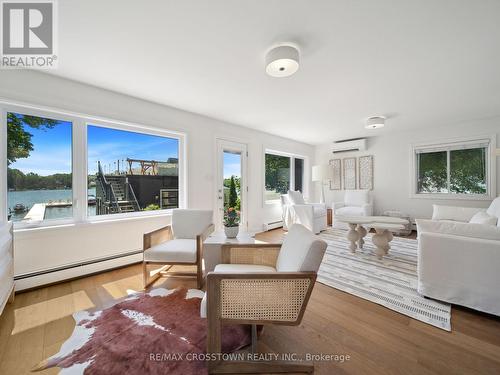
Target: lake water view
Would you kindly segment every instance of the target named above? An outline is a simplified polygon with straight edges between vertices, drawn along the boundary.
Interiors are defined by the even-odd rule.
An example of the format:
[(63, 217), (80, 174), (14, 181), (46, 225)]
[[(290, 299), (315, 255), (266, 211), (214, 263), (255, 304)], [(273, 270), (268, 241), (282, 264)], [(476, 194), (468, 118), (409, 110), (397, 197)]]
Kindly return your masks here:
[[(58, 190), (39, 190), (9, 191), (8, 194), (8, 207), (12, 212), (11, 221), (18, 221), (22, 220), (35, 203), (63, 202), (72, 202), (72, 190), (68, 189), (60, 189)], [(66, 207), (47, 207), (45, 213), (45, 219), (51, 219), (72, 218), (72, 209), (71, 205)], [(22, 204), (27, 208), (27, 212), (14, 212), (14, 206), (17, 204)], [(96, 196), (95, 187), (88, 189), (88, 195)], [(89, 215), (95, 215), (95, 206), (89, 206)]]

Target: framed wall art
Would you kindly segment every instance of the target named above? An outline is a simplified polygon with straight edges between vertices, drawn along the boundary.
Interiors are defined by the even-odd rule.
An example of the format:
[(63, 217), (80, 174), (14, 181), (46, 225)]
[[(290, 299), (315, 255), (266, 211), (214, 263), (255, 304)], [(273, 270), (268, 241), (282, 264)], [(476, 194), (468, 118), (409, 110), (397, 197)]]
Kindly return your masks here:
[(373, 155), (368, 156), (363, 156), (358, 158), (359, 170), (359, 188), (364, 189), (373, 190)]
[(356, 189), (356, 184), (357, 180), (356, 175), (356, 159), (357, 158), (354, 157), (350, 158), (345, 158), (341, 161), (343, 161), (343, 178), (344, 184), (343, 189), (346, 190), (351, 190)]
[(342, 177), (341, 166), (341, 159), (331, 159), (329, 163), (332, 169), (332, 178), (330, 181), (330, 190), (341, 190), (342, 186), (341, 175)]

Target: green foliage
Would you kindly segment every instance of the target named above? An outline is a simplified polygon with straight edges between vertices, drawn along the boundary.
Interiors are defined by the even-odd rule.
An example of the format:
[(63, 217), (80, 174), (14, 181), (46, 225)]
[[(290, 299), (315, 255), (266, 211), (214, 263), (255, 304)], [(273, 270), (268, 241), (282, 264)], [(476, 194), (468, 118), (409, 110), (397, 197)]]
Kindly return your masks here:
[(238, 196), (236, 189), (235, 179), (234, 176), (231, 176), (230, 183), (229, 196), (228, 203), (229, 207), (231, 207), (235, 208), (237, 204)]
[(447, 156), (446, 151), (423, 153), (419, 154), (419, 162), (418, 191), (423, 192), (433, 193), (446, 192), (447, 188)]
[(147, 211), (159, 210), (160, 208), (160, 206), (155, 204), (150, 204), (147, 206), (142, 210)]
[(486, 148), (476, 148), (472, 149), (455, 150), (449, 151), (450, 165), (450, 184), (448, 188), (448, 169), (447, 165), (448, 151), (442, 151), (419, 154), (418, 183), (418, 191), (426, 193), (446, 193), (448, 192), (462, 194), (486, 194)]
[(56, 120), (41, 118), (41, 117), (25, 115), (20, 115), (9, 112), (7, 114), (7, 161), (8, 165), (16, 161), (17, 159), (29, 157), (30, 152), (33, 151), (33, 145), (31, 141), (32, 136), (33, 135), (26, 131), (23, 125), (36, 129), (48, 129), (52, 128), (57, 124)]
[(68, 189), (72, 187), (72, 173), (66, 174), (62, 173), (46, 176), (41, 176), (32, 172), (25, 174), (21, 170), (8, 168), (7, 171), (7, 181), (8, 189), (17, 190), (45, 190)]
[(486, 194), (486, 167), (485, 163), (486, 159), (486, 148), (476, 148), (474, 149), (455, 150), (450, 152), (450, 189), (452, 193)]
[[(224, 208), (227, 209), (230, 207), (234, 207), (237, 211), (241, 209), (241, 180), (239, 177), (231, 176), (231, 178), (228, 178), (224, 179)], [(230, 195), (232, 179), (234, 183), (236, 191), (236, 203), (232, 206), (230, 200)]]
[(265, 157), (265, 189), (269, 191), (275, 191), (281, 194), (286, 194), (289, 189), (290, 183), (290, 158), (278, 155), (266, 154)]
[(232, 207), (229, 207), (225, 212), (223, 221), (223, 225), (227, 227), (235, 227), (239, 225), (240, 221), (240, 211), (237, 210)]

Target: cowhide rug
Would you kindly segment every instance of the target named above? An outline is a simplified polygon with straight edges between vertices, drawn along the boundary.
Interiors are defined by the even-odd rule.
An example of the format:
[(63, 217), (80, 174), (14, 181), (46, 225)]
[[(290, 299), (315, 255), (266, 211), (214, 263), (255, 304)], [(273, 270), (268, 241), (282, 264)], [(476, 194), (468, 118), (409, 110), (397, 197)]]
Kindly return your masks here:
[[(36, 366), (32, 371), (37, 371), (58, 366), (62, 375), (72, 374), (122, 374), (206, 374), (206, 362), (185, 359), (206, 352), (207, 320), (200, 318), (200, 304), (204, 292), (194, 289), (180, 289), (170, 290), (159, 288), (146, 293), (142, 292), (136, 293), (107, 309), (92, 312), (82, 311), (73, 314), (76, 325), (71, 337), (62, 345), (59, 352)], [(249, 344), (251, 340), (249, 326), (229, 325), (223, 327), (222, 344), (222, 351), (228, 354)]]

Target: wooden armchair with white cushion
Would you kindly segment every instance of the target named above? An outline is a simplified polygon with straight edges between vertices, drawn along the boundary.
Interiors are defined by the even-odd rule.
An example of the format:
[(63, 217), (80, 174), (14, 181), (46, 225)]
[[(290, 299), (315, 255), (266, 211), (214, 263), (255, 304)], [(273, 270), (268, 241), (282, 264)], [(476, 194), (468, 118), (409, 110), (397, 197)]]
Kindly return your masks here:
[[(327, 244), (302, 225), (295, 224), (290, 227), (283, 244), (225, 245), (222, 249), (222, 259), (225, 264), (219, 264), (207, 277), (207, 291), (201, 305), (201, 316), (208, 319), (207, 353), (221, 353), (221, 332), (222, 324), (252, 324), (252, 351), (256, 349), (256, 325), (276, 324), (293, 326), (301, 323)], [(289, 372), (313, 372), (312, 364), (301, 363), (254, 361), (220, 361), (209, 363), (209, 373), (266, 373)]]
[[(144, 288), (146, 288), (162, 276), (196, 276), (197, 280), (197, 287), (201, 288), (203, 283), (202, 264), (202, 251), (203, 241), (214, 231), (214, 225), (212, 224), (213, 210), (174, 209), (172, 215), (172, 224), (149, 233), (144, 234), (143, 243), (143, 266)], [(196, 272), (192, 273), (180, 272), (167, 272), (174, 265), (192, 265), (196, 266)], [(165, 266), (155, 271), (153, 278), (147, 268), (148, 264), (161, 264)]]

